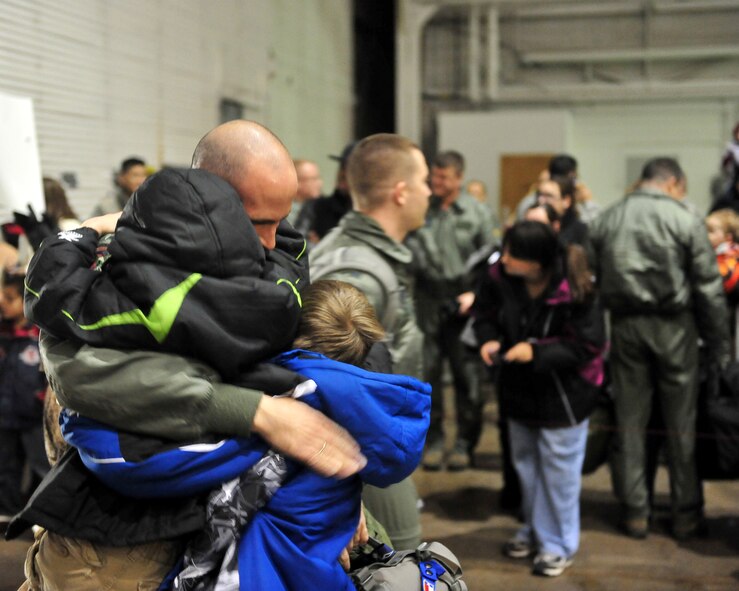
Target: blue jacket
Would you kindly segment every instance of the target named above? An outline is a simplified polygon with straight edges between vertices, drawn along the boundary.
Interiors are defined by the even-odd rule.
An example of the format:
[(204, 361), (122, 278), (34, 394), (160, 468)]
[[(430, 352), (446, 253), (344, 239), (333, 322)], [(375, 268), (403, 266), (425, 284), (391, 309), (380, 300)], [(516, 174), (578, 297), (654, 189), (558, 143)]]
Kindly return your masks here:
[[(357, 441), (368, 461), (358, 477), (336, 480), (322, 477), (294, 463), (287, 480), (264, 509), (257, 513), (242, 537), (239, 548), (239, 571), (243, 580), (260, 589), (354, 589), (336, 559), (354, 534), (360, 508), (361, 482), (385, 487), (410, 475), (420, 460), (429, 420), (430, 404), (430, 386), (407, 376), (374, 373), (329, 359), (317, 353), (295, 350), (276, 357), (276, 362), (314, 381), (318, 386), (314, 392), (300, 398), (348, 430)], [(85, 465), (109, 486), (119, 492), (140, 497), (169, 497), (203, 492), (237, 476), (261, 458), (267, 450), (266, 444), (256, 437), (169, 449), (141, 461), (130, 461), (122, 455), (115, 430), (67, 412), (62, 427), (66, 439), (79, 450)]]

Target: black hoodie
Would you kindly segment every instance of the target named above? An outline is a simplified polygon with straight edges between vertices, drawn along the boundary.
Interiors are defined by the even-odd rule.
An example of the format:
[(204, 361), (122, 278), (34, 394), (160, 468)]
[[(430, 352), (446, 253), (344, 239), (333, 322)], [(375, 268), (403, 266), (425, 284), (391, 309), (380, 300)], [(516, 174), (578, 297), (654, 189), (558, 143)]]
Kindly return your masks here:
[(308, 282), (307, 260), (302, 259), (306, 242), (285, 222), (278, 229), (276, 249), (268, 252), (262, 245), (236, 191), (223, 179), (206, 171), (193, 169), (168, 169), (151, 176), (128, 201), (120, 220), (102, 273), (91, 269), (99, 236), (90, 228), (61, 233), (44, 241), (30, 264), (27, 280), (26, 313), (34, 323), (58, 338), (81, 341), (94, 346), (158, 350), (195, 357), (211, 365), (227, 381), (234, 381), (253, 365), (290, 347), (297, 329), (301, 304), (299, 292)]

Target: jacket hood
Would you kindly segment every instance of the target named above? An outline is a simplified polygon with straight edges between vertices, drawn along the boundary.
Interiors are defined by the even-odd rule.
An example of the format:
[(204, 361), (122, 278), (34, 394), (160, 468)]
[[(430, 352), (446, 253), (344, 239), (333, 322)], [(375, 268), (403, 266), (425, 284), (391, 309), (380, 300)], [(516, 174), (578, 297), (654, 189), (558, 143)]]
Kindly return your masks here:
[(193, 169), (166, 169), (149, 177), (128, 202), (119, 221), (115, 239), (110, 248), (112, 256), (119, 261), (141, 261), (173, 267), (216, 277), (251, 276), (258, 275), (265, 264), (265, 252), (234, 188), (222, 178), (203, 170)]
[(127, 204), (109, 248), (110, 256), (99, 273), (90, 268), (98, 241), (97, 232), (84, 228), (72, 235), (62, 234), (43, 243), (29, 272), (29, 286), (36, 286), (29, 308), (35, 322), (59, 338), (72, 338), (94, 346), (137, 349), (153, 349), (194, 357), (211, 365), (226, 381), (233, 381), (256, 363), (283, 351), (292, 341), (299, 322), (302, 286), (308, 283), (307, 262), (300, 260), (306, 241), (285, 221), (277, 228), (276, 247), (268, 252), (259, 240), (235, 190), (221, 178), (204, 171), (170, 169), (152, 176)]
[(275, 358), (275, 362), (296, 372), (316, 380), (319, 385), (316, 391), (301, 398), (305, 402), (317, 407), (330, 418), (346, 429), (355, 438), (367, 459), (367, 466), (359, 473), (364, 482), (382, 487), (398, 482), (412, 473), (420, 461), (430, 418), (431, 390), (430, 385), (408, 376), (372, 372), (330, 359), (318, 353), (294, 349)]
[(350, 211), (340, 220), (339, 225), (347, 235), (372, 247), (379, 250), (384, 254), (404, 264), (410, 263), (413, 257), (412, 252), (405, 246), (397, 242), (387, 235), (377, 222), (368, 216), (356, 211)]

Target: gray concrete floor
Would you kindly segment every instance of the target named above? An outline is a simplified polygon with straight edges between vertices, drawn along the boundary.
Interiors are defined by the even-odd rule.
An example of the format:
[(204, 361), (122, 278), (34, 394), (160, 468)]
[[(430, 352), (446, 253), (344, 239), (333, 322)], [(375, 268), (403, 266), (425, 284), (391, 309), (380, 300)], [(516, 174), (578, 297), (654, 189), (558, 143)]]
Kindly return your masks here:
[[(498, 493), (501, 484), (496, 430), (493, 425), (494, 405), (488, 405), (486, 425), (476, 458), (476, 468), (458, 473), (416, 471), (414, 478), (425, 504), (422, 516), (424, 539), (444, 542), (457, 554), (463, 566), (470, 591), (540, 591), (710, 591), (739, 590), (739, 481), (706, 483), (705, 490), (709, 534), (708, 538), (679, 543), (668, 536), (668, 484), (665, 470), (660, 468), (657, 485), (657, 520), (647, 540), (636, 541), (617, 532), (617, 504), (611, 493), (610, 478), (607, 467), (584, 479), (582, 497), (582, 529), (581, 548), (572, 567), (559, 578), (545, 579), (531, 576), (528, 561), (517, 561), (501, 556), (500, 547), (517, 529), (516, 518), (498, 511)], [(30, 538), (11, 542), (0, 541), (0, 591), (15, 591), (23, 579), (22, 567), (26, 549), (30, 542)]]
[(581, 545), (573, 565), (561, 576), (553, 579), (536, 577), (530, 574), (530, 561), (509, 559), (501, 554), (502, 544), (514, 534), (519, 524), (515, 518), (498, 510), (498, 493), (502, 484), (499, 462), (497, 431), (494, 426), (495, 407), (491, 404), (486, 407), (486, 424), (476, 454), (475, 469), (459, 472), (428, 472), (418, 469), (413, 477), (424, 503), (422, 518), (424, 539), (442, 541), (456, 553), (464, 570), (464, 577), (470, 590), (501, 591), (710, 591), (739, 590), (739, 481), (707, 482), (704, 486), (709, 537), (679, 543), (669, 536), (669, 486), (666, 468), (660, 467), (657, 478), (655, 522), (647, 540), (632, 540), (617, 531), (618, 505), (611, 491), (610, 473), (606, 466), (584, 478), (581, 499)]

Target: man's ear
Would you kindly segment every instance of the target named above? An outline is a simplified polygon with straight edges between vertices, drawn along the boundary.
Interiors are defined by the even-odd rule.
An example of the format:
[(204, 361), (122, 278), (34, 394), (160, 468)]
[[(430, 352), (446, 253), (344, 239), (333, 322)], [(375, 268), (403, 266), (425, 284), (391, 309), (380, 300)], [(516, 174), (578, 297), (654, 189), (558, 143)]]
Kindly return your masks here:
[(392, 196), (394, 203), (400, 206), (405, 205), (407, 198), (407, 183), (404, 181), (398, 181), (394, 186), (392, 192)]
[(680, 199), (680, 183), (675, 176), (670, 176), (665, 182), (665, 193), (672, 197), (676, 199)]

